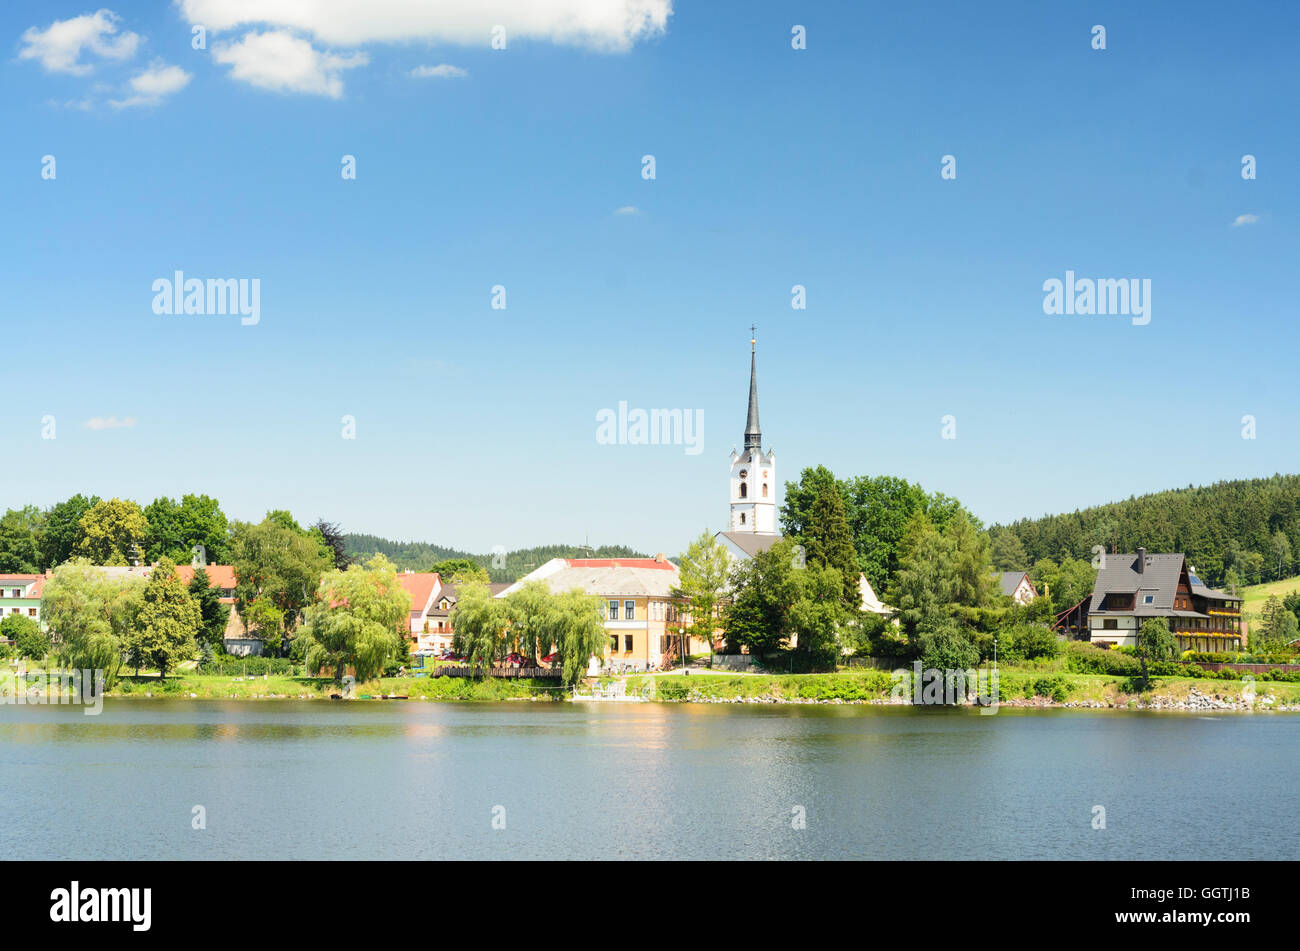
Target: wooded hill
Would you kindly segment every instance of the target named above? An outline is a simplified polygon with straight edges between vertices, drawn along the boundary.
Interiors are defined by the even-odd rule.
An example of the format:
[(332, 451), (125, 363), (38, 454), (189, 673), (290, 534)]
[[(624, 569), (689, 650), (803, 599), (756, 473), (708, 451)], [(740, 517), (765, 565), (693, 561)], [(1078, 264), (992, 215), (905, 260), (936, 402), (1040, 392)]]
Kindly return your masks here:
[(589, 549), (571, 545), (548, 545), (506, 552), (503, 565), (496, 559), (498, 566), (494, 566), (494, 553), (477, 554), (421, 542), (399, 542), (367, 534), (346, 534), (345, 538), (346, 552), (356, 559), (362, 560), (376, 553), (384, 555), (400, 569), (427, 571), (438, 562), (450, 559), (467, 559), (484, 566), (493, 582), (514, 581), (555, 557), (576, 558), (631, 558), (647, 556), (625, 546), (602, 546)]
[(996, 547), (1004, 551), (1016, 545), (1008, 538), (998, 544), (998, 535), (1009, 531), (1023, 548), (1027, 568), (1040, 559), (1091, 558), (1093, 545), (1104, 545), (1107, 551), (1132, 552), (1141, 546), (1152, 552), (1184, 552), (1204, 582), (1218, 586), (1234, 580), (1248, 585), (1289, 575), (1296, 561), (1293, 553), (1300, 552), (1300, 475), (1276, 475), (1267, 478), (1225, 481), (1213, 485), (1163, 491), (1109, 504), (991, 527)]

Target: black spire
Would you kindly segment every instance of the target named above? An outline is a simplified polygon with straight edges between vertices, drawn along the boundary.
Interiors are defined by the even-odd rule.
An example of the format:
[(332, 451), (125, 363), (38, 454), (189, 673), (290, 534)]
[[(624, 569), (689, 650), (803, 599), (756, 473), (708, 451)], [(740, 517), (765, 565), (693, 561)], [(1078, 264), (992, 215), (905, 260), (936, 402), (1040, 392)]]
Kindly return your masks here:
[(752, 450), (761, 451), (761, 433), (759, 419), (756, 374), (756, 356), (755, 352), (756, 344), (755, 328), (751, 326), (751, 376), (749, 390), (748, 408), (744, 442), (745, 451)]

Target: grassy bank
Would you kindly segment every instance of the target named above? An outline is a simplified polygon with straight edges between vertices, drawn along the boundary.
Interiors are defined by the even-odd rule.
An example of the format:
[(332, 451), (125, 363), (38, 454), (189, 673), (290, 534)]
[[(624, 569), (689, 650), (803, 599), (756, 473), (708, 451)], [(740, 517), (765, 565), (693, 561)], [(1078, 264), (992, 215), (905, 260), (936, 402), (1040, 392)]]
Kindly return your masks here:
[[(1221, 680), (1170, 676), (1153, 677), (1150, 690), (1141, 691), (1125, 676), (1068, 672), (1059, 661), (1016, 666), (1002, 665), (999, 670), (999, 699), (1003, 704), (1096, 706), (1122, 708), (1184, 702), (1195, 694), (1238, 705), (1253, 687), (1257, 709), (1300, 705), (1300, 684), (1266, 681)], [(703, 672), (632, 675), (626, 678), (628, 694), (644, 694), (659, 702), (890, 703), (895, 680), (887, 670), (845, 670), (831, 674), (743, 674)], [(121, 677), (107, 696), (132, 699), (170, 698), (223, 700), (328, 699), (342, 689), (329, 678), (274, 676), (244, 678), (189, 672), (160, 679), (155, 675)], [(382, 678), (356, 685), (353, 695), (360, 700), (399, 696), (415, 701), (460, 702), (540, 701), (567, 700), (568, 692), (550, 681), (450, 678), (392, 678)], [(909, 681), (902, 696), (912, 696)]]
[[(260, 700), (281, 699), (329, 699), (331, 695), (340, 693), (342, 688), (330, 678), (275, 676), (242, 678), (218, 675), (187, 673), (160, 680), (157, 676), (122, 677), (106, 696), (139, 699), (163, 698)], [(353, 692), (357, 699), (379, 699), (387, 695), (406, 697), (412, 700), (483, 702), (534, 699), (550, 699), (557, 693), (566, 697), (566, 692), (554, 690), (553, 681), (446, 678), (393, 678), (377, 679), (356, 685)]]
[[(706, 673), (649, 675), (628, 677), (628, 692), (639, 692), (653, 681), (653, 697), (660, 701), (728, 702), (768, 700), (778, 702), (888, 702), (896, 680), (886, 671), (844, 671), (836, 673), (791, 675), (738, 675)], [(1187, 677), (1153, 677), (1149, 691), (1138, 691), (1127, 677), (1112, 675), (1088, 674), (1065, 671), (1061, 663), (999, 667), (999, 698), (1002, 703), (1067, 704), (1124, 708), (1136, 705), (1186, 701), (1194, 692), (1238, 704), (1249, 689), (1242, 680), (1226, 681)], [(1300, 684), (1257, 681), (1252, 685), (1258, 700), (1271, 696), (1275, 705), (1300, 705)], [(910, 696), (910, 679), (903, 694)]]

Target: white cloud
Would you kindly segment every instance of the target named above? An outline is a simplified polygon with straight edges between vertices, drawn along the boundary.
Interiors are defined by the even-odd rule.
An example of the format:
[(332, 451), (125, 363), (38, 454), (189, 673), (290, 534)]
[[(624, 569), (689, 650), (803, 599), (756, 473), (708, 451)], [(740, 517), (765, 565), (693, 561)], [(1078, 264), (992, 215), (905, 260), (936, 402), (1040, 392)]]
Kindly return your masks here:
[(1232, 225), (1234, 227), (1239, 227), (1245, 225), (1257, 223), (1260, 220), (1258, 215), (1252, 214), (1244, 214), (1237, 216)]
[(620, 216), (627, 216), (639, 214), (639, 209), (635, 206), (628, 205), (616, 208), (614, 214)]
[(339, 98), (343, 92), (342, 70), (364, 65), (369, 61), (365, 53), (355, 53), (345, 56), (319, 51), (306, 40), (284, 31), (248, 32), (238, 42), (215, 45), (212, 54), (217, 62), (230, 65), (232, 78), (263, 88), (283, 92), (297, 92)]
[(468, 72), (461, 68), (447, 64), (441, 64), (437, 66), (421, 65), (411, 70), (409, 75), (416, 78), (462, 78), (468, 76)]
[(118, 33), (119, 16), (105, 8), (91, 14), (85, 14), (62, 21), (55, 21), (43, 31), (32, 26), (22, 34), (23, 47), (19, 51), (19, 59), (37, 59), (47, 71), (85, 75), (93, 69), (92, 64), (80, 62), (81, 53), (86, 50), (102, 58), (114, 60), (126, 60), (134, 56), (140, 41), (138, 34), (128, 31)]
[(664, 32), (673, 7), (671, 0), (420, 0), (313, 0), (174, 0), (190, 24), (201, 24), (214, 33), (256, 24), (301, 31), (330, 46), (352, 46), (376, 42), (436, 41), (488, 47), (494, 26), (505, 26), (507, 43), (517, 39), (541, 40), (608, 51), (625, 51), (640, 40)]
[(157, 62), (144, 71), (131, 78), (129, 85), (132, 95), (122, 100), (110, 100), (110, 104), (117, 108), (158, 104), (163, 98), (184, 88), (190, 81), (192, 76), (182, 68)]
[(98, 431), (125, 428), (132, 428), (136, 425), (137, 419), (129, 416), (119, 420), (115, 415), (108, 417), (95, 417), (85, 421), (84, 426), (89, 429)]

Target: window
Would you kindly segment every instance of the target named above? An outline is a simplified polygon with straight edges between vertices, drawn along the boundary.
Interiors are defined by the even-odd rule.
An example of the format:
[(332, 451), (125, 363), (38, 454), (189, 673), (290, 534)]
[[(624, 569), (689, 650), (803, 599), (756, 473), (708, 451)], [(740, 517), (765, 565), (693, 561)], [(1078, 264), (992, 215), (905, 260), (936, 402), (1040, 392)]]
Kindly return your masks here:
[(1149, 594), (1144, 596), (1143, 603), (1147, 605), (1153, 604), (1154, 600), (1154, 596)]
[(631, 652), (633, 649), (633, 635), (629, 634), (624, 636), (625, 646), (625, 652)]
[(739, 497), (743, 499), (747, 498), (747, 483), (742, 482), (740, 485)]
[(619, 600), (610, 600), (608, 604), (609, 606), (609, 620), (618, 620), (619, 616)]
[(626, 620), (635, 620), (635, 602), (631, 600), (624, 601), (624, 612)]
[(35, 617), (37, 614), (37, 608), (28, 608), (28, 616)]
[(22, 597), (21, 589), (12, 589), (11, 596), (16, 599)]
[(619, 640), (617, 635), (613, 635), (611, 638), (611, 651), (617, 652)]
[(1103, 629), (1108, 630), (1114, 630), (1118, 628), (1118, 624), (1117, 619), (1103, 619)]
[(763, 482), (762, 487), (762, 497), (768, 497), (768, 484)]
[(746, 524), (746, 516), (743, 512), (740, 515), (740, 522), (741, 526)]

